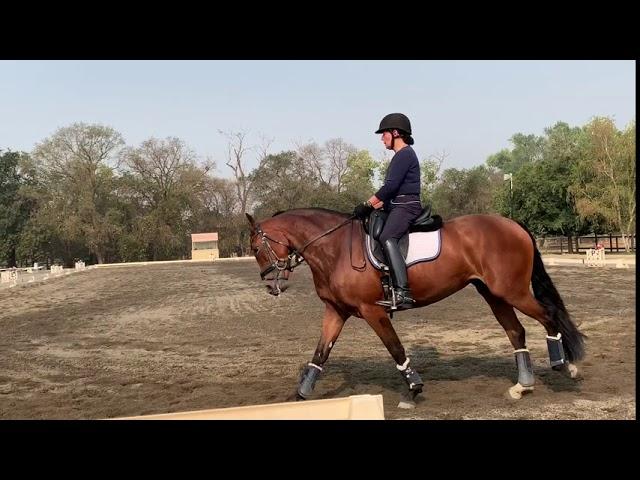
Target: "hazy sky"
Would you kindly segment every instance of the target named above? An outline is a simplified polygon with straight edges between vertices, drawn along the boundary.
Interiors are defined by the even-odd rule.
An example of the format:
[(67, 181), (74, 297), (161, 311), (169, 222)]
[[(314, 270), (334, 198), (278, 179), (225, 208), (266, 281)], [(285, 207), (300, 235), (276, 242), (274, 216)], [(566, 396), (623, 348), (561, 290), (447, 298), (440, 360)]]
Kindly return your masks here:
[[(416, 151), (421, 159), (443, 151), (449, 154), (443, 168), (466, 168), (484, 163), (488, 155), (510, 146), (508, 139), (516, 132), (541, 135), (544, 129), (561, 120), (578, 127), (594, 116), (613, 116), (619, 129), (635, 118), (635, 61), (316, 61), (238, 61), (0, 61), (0, 149), (28, 151), (59, 128), (75, 122), (100, 123), (113, 127), (123, 135), (128, 146), (136, 146), (149, 137), (178, 136), (202, 158), (209, 157), (217, 162), (219, 175), (227, 177), (232, 173), (225, 165), (226, 139), (217, 130), (235, 131), (244, 130), (250, 143), (260, 143), (260, 134), (275, 139), (270, 152), (294, 148), (294, 141), (323, 141), (339, 137), (379, 159), (383, 151), (380, 136), (373, 134), (384, 114), (403, 111), (412, 121)], [(249, 168), (256, 167), (255, 153), (248, 157)]]

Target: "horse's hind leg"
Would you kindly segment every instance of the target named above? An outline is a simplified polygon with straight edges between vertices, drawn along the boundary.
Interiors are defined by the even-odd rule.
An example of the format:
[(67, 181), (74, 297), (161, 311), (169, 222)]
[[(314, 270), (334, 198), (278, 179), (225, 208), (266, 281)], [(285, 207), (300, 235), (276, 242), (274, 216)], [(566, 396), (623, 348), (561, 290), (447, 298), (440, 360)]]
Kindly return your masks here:
[(403, 408), (415, 408), (415, 399), (418, 394), (422, 392), (424, 384), (420, 376), (409, 364), (410, 360), (406, 357), (405, 350), (396, 333), (384, 308), (376, 305), (361, 306), (360, 310), (363, 317), (380, 338), (396, 363), (396, 367), (402, 376), (409, 389), (409, 396), (404, 400), (399, 403), (398, 407)]
[(561, 336), (556, 327), (543, 307), (528, 290), (519, 295), (515, 295), (509, 299), (513, 306), (526, 315), (539, 321), (543, 326), (547, 333), (547, 344), (551, 366), (554, 370), (558, 370), (572, 378), (578, 377), (578, 370), (577, 366), (566, 359), (564, 354)]
[(304, 368), (301, 375), (297, 391), (297, 400), (307, 399), (312, 394), (315, 384), (332, 349), (341, 331), (348, 316), (338, 311), (329, 303), (325, 301), (325, 313), (323, 319), (321, 336), (312, 360)]
[(516, 399), (520, 399), (523, 393), (531, 392), (534, 388), (535, 381), (529, 352), (526, 347), (524, 328), (518, 319), (513, 308), (510, 304), (498, 297), (492, 294), (484, 283), (474, 283), (478, 291), (486, 300), (499, 323), (501, 324), (514, 348), (514, 352), (518, 371), (518, 382), (507, 391), (510, 397)]

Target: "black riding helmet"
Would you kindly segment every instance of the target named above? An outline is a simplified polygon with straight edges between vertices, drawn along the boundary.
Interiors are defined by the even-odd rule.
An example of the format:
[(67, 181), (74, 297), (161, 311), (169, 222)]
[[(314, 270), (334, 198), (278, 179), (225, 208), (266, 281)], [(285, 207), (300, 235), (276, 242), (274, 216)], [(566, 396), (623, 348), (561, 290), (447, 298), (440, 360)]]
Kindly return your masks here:
[(378, 129), (374, 134), (379, 134), (384, 132), (384, 131), (396, 129), (402, 133), (406, 133), (408, 135), (412, 134), (411, 128), (411, 124), (409, 118), (405, 115), (401, 113), (392, 113), (385, 116), (381, 121)]
[[(392, 113), (385, 116), (381, 121), (378, 130), (374, 133), (379, 134), (385, 132), (385, 131), (398, 130), (399, 134), (408, 145), (414, 145), (414, 140), (411, 136), (412, 133), (410, 120), (407, 116), (401, 113)], [(395, 137), (392, 141), (391, 148), (393, 148)]]

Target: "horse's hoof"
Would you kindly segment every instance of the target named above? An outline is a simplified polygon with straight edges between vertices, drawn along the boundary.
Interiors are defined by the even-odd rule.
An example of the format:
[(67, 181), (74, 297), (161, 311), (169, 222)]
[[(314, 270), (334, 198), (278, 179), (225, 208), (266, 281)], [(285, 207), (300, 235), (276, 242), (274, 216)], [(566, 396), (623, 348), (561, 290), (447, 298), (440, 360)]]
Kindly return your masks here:
[(508, 389), (508, 394), (510, 398), (518, 400), (522, 398), (522, 393), (518, 390), (514, 388), (516, 387), (512, 387)]
[(418, 395), (422, 392), (422, 388), (418, 389), (412, 390), (407, 393), (402, 395), (399, 403), (397, 408), (406, 409), (412, 409), (416, 408), (416, 399)]
[(529, 387), (525, 387), (518, 383), (508, 389), (508, 394), (510, 398), (518, 400), (522, 398), (523, 394), (527, 393), (532, 392), (534, 388), (533, 386)]
[(306, 400), (306, 398), (302, 396), (298, 393), (296, 393), (295, 396), (295, 401), (302, 401)]
[(573, 379), (577, 378), (578, 376), (578, 369), (574, 364), (568, 363), (567, 363), (565, 371), (568, 376)]

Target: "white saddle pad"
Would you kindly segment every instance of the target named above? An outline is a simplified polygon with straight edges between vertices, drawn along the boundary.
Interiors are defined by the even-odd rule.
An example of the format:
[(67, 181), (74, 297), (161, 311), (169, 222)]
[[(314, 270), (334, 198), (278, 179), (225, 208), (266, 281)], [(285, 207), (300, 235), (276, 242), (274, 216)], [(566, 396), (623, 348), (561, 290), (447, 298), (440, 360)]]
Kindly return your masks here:
[[(430, 232), (414, 232), (409, 234), (409, 245), (405, 262), (407, 266), (422, 262), (433, 260), (439, 256), (441, 248), (441, 230), (440, 229)], [(379, 269), (384, 267), (373, 254), (373, 241), (370, 236), (367, 236), (366, 248), (369, 259), (374, 266)]]
[(434, 260), (440, 253), (441, 243), (441, 236), (440, 229), (432, 232), (414, 232), (409, 234), (409, 245), (406, 260), (407, 266), (424, 261)]

